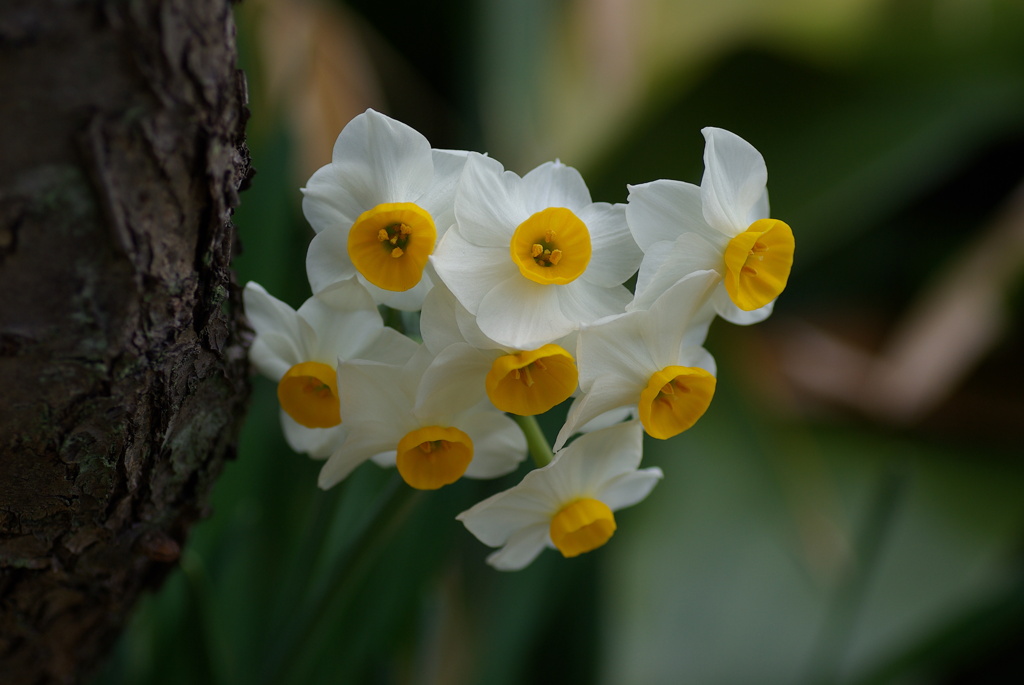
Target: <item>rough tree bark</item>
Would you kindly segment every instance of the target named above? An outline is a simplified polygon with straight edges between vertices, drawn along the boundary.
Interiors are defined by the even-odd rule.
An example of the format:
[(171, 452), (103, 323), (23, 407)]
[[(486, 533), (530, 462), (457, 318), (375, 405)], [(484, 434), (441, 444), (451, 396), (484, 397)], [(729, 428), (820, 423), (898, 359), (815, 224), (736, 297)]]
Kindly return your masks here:
[(224, 461), (232, 457), (248, 390), (238, 300), (229, 269), (234, 236), (229, 217), (249, 170), (243, 135), (245, 106), (244, 83), (236, 68), (232, 16), (227, 0), (36, 0), (0, 3), (0, 683), (79, 683), (107, 650), (141, 591), (156, 586), (172, 566), (191, 524), (206, 513), (207, 494)]

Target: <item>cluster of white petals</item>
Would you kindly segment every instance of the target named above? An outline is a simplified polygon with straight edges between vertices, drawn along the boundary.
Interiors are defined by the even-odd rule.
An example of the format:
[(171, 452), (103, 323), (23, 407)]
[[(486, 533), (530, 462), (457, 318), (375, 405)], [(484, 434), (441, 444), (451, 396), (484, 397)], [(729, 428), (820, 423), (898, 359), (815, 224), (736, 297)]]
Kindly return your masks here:
[[(470, 153), (455, 197), (455, 223), (442, 239), (432, 260), (438, 275), (465, 308), (474, 315), (482, 334), (503, 345), (521, 349), (534, 348), (570, 334), (582, 324), (622, 312), (633, 296), (622, 284), (635, 273), (642, 256), (626, 225), (624, 206), (593, 202), (579, 171), (558, 162), (544, 163), (521, 178), (490, 157)], [(571, 281), (564, 283), (540, 283), (527, 277), (510, 255), (510, 245), (517, 229), (534, 216), (550, 208), (563, 208), (579, 219), (589, 239), (590, 260)]]
[[(260, 285), (251, 282), (246, 285), (243, 295), (247, 316), (257, 334), (249, 351), (250, 360), (259, 372), (275, 381), (280, 381), (290, 369), (302, 363), (319, 362), (336, 369), (340, 362), (356, 358), (388, 363), (397, 363), (412, 356), (417, 347), (414, 342), (393, 329), (384, 327), (381, 317), (369, 293), (353, 279), (337, 284), (308, 299), (297, 311), (270, 295)], [(343, 422), (332, 428), (306, 428), (281, 409), (281, 420), (285, 436), (291, 448), (315, 458), (326, 458), (344, 441), (349, 426)]]
[(554, 460), (546, 466), (528, 473), (518, 485), (484, 500), (456, 517), (485, 544), (502, 548), (488, 557), (488, 562), (502, 570), (517, 570), (529, 564), (546, 547), (555, 548), (550, 533), (552, 520), (568, 505), (581, 500), (592, 499), (602, 502), (613, 512), (637, 503), (645, 498), (663, 474), (658, 467), (639, 469), (642, 456), (642, 430), (638, 422), (630, 421), (584, 435), (556, 454)]
[(382, 466), (395, 466), (397, 448), (403, 437), (415, 431), (434, 426), (459, 429), (472, 440), (473, 459), (461, 475), (474, 478), (494, 478), (512, 472), (526, 456), (526, 442), (522, 433), (511, 419), (485, 401), (483, 395), (459, 379), (466, 351), (454, 344), (435, 356), (423, 347), (404, 365), (386, 364), (363, 360), (343, 362), (338, 365), (338, 385), (342, 389), (340, 407), (342, 416), (352, 425), (349, 436), (328, 459), (319, 476), (319, 486), (326, 489), (341, 481), (357, 466), (369, 459)]
[[(368, 109), (340, 133), (330, 163), (313, 174), (303, 191), (303, 211), (315, 231), (305, 263), (313, 296), (296, 311), (252, 282), (245, 287), (244, 302), (255, 334), (249, 357), (257, 370), (277, 383), (283, 430), (292, 449), (325, 461), (317, 484), (329, 489), (366, 461), (393, 468), (415, 489), (438, 489), (462, 478), (495, 478), (518, 470), (529, 453), (537, 466), (510, 489), (488, 498), (457, 517), (483, 543), (499, 548), (487, 561), (503, 571), (524, 568), (547, 546), (570, 558), (604, 545), (616, 529), (614, 512), (643, 500), (662, 476), (660, 468), (641, 468), (643, 434), (663, 440), (689, 429), (707, 410), (714, 393), (716, 365), (703, 343), (715, 315), (735, 323), (750, 324), (767, 318), (788, 277), (793, 251), (792, 233), (785, 223), (769, 218), (764, 159), (748, 142), (722, 129), (705, 128), (705, 172), (700, 186), (665, 179), (630, 187), (627, 204), (594, 203), (580, 172), (555, 160), (519, 176), (479, 153), (432, 149), (424, 137), (406, 125)], [(572, 399), (553, 453), (533, 417)], [(378, 306), (420, 313), (414, 338), (384, 325)], [(637, 274), (635, 294), (624, 285)]]

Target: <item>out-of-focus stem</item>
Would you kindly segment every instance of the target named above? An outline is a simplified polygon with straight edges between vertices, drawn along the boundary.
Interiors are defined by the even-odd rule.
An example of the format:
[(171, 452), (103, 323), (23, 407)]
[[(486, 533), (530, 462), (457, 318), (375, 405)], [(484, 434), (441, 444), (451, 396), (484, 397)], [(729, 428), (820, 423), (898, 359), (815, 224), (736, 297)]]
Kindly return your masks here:
[(543, 467), (550, 463), (553, 458), (553, 452), (535, 416), (525, 416), (511, 415), (525, 435), (530, 455), (537, 467)]

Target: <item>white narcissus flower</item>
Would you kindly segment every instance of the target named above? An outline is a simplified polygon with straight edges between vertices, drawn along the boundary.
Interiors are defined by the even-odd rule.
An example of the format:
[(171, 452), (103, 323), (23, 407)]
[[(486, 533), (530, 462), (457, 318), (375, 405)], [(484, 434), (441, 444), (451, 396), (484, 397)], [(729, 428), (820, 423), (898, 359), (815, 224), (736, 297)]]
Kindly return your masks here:
[(476, 384), (481, 391), (485, 391), (492, 404), (502, 411), (523, 416), (542, 414), (571, 396), (578, 386), (578, 374), (574, 358), (568, 350), (575, 349), (575, 334), (532, 350), (516, 350), (495, 342), (483, 335), (472, 316), (442, 283), (436, 285), (426, 297), (421, 314), (420, 327), (424, 343), (434, 354), (455, 343), (469, 344), (464, 367), (465, 380)]
[(685, 275), (700, 270), (716, 270), (723, 281), (710, 300), (715, 312), (732, 323), (747, 324), (761, 321), (770, 314), (774, 301), (786, 286), (793, 259), (794, 239), (792, 231), (786, 223), (769, 217), (766, 164), (760, 153), (742, 138), (722, 129), (708, 127), (702, 130), (706, 143), (704, 154), (705, 170), (700, 187), (679, 181), (661, 180), (630, 187), (626, 214), (629, 227), (645, 255), (639, 271), (635, 299), (629, 309), (645, 309), (663, 292)]
[(339, 281), (358, 276), (378, 302), (397, 309), (418, 310), (432, 282), (425, 268), (438, 239), (453, 222), (453, 194), (465, 160), (465, 152), (432, 150), (426, 138), (408, 126), (370, 109), (354, 118), (339, 135), (333, 151), (332, 162), (315, 172), (303, 190), (303, 212), (317, 234), (311, 241), (307, 256), (307, 273), (314, 294)]
[(338, 364), (338, 386), (345, 388), (340, 399), (341, 413), (351, 425), (346, 441), (333, 452), (320, 472), (318, 485), (325, 490), (344, 479), (354, 468), (371, 459), (380, 466), (396, 466), (405, 482), (416, 489), (436, 489), (455, 481), (464, 475), (473, 478), (493, 478), (512, 472), (527, 454), (525, 437), (514, 421), (481, 399), (481, 391), (466, 380), (465, 369), (471, 348), (463, 343), (448, 347), (434, 358), (425, 346), (405, 365), (389, 365), (359, 360)]
[(637, 310), (584, 327), (580, 332), (577, 350), (582, 394), (571, 405), (566, 421), (555, 442), (556, 449), (588, 423), (613, 410), (632, 406), (647, 433), (658, 439), (667, 439), (688, 429), (704, 414), (712, 399), (716, 384), (714, 358), (702, 347), (708, 326), (708, 319), (696, 318), (718, 281), (717, 273), (702, 271), (686, 276), (659, 297), (648, 310)]
[(269, 294), (263, 287), (253, 282), (246, 284), (243, 295), (246, 314), (256, 334), (249, 352), (250, 360), (259, 372), (278, 383), (277, 395), (282, 408), (281, 421), (287, 441), (294, 450), (318, 458), (326, 458), (345, 438), (348, 427), (340, 411), (336, 371), (338, 361), (360, 357), (388, 363), (402, 363), (412, 357), (418, 345), (392, 329), (385, 328), (374, 301), (364, 287), (353, 279), (335, 284), (305, 302), (297, 311)]
[(565, 557), (573, 557), (604, 545), (617, 528), (613, 512), (644, 500), (663, 473), (657, 468), (638, 469), (642, 455), (642, 431), (638, 422), (632, 421), (584, 435), (557, 453), (550, 464), (527, 474), (520, 483), (477, 504), (457, 517), (473, 535), (489, 546), (502, 548), (488, 557), (487, 562), (500, 570), (519, 570), (530, 564), (545, 547), (557, 548)]
[(580, 324), (623, 311), (632, 296), (621, 284), (634, 273), (642, 256), (625, 224), (624, 206), (593, 202), (582, 177), (576, 170), (557, 162), (543, 164), (521, 178), (492, 159), (470, 152), (456, 192), (455, 207), (456, 224), (444, 236), (431, 260), (437, 273), (459, 301), (474, 316), (481, 331), (497, 343), (518, 350), (532, 350), (572, 333)]

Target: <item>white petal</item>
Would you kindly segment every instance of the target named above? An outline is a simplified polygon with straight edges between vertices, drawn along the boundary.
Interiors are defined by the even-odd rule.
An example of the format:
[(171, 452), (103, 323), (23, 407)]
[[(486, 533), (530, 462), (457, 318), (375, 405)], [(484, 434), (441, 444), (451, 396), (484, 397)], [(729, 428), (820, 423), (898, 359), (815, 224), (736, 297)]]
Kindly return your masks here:
[(702, 130), (706, 141), (704, 155), (705, 169), (701, 184), (704, 217), (709, 224), (730, 238), (748, 229), (753, 210), (766, 201), (767, 170), (763, 157), (753, 146), (738, 136), (723, 129), (708, 127)]
[(434, 222), (439, 238), (455, 222), (454, 207), (455, 192), (468, 155), (465, 151), (457, 151), (432, 149), (432, 158), (434, 171), (432, 185), (415, 201), (420, 207), (429, 212)]
[(362, 274), (358, 274), (358, 280), (369, 291), (375, 302), (402, 311), (417, 311), (421, 309), (423, 301), (432, 288), (433, 283), (426, 269), (419, 282), (409, 290), (403, 291), (391, 291), (380, 288), (366, 281)]
[(420, 330), (423, 342), (435, 355), (449, 345), (460, 342), (466, 342), (460, 332), (456, 315), (456, 308), (460, 306), (455, 297), (442, 282), (429, 293), (423, 303), (420, 320)]
[[(680, 364), (690, 366), (700, 366), (715, 375), (715, 361), (708, 352), (702, 347), (706, 340), (710, 326), (715, 318), (715, 311), (710, 301), (696, 312), (691, 319), (680, 343)], [(703, 357), (693, 357), (693, 363), (686, 361), (690, 353), (685, 350), (699, 349)], [(705, 365), (706, 361), (710, 365)]]
[(566, 471), (572, 476), (565, 481), (571, 487), (575, 497), (584, 496), (598, 497), (613, 479), (635, 470), (639, 466), (642, 456), (643, 430), (639, 421), (635, 420), (582, 435), (561, 452), (567, 458)]
[(590, 233), (592, 248), (592, 257), (583, 277), (587, 281), (601, 286), (610, 287), (621, 285), (637, 271), (643, 254), (637, 245), (625, 222), (625, 205), (619, 204), (596, 203), (580, 211), (579, 217), (586, 225)]
[(308, 279), (313, 293), (319, 293), (335, 283), (348, 280), (356, 276), (357, 272), (348, 255), (347, 241), (348, 229), (326, 229), (313, 237), (307, 250), (306, 265)]
[(255, 282), (247, 282), (243, 292), (243, 299), (247, 317), (257, 335), (274, 332), (283, 334), (292, 333), (297, 334), (299, 330), (297, 326), (297, 313), (290, 306), (268, 293), (262, 286)]
[(550, 507), (548, 517), (552, 516), (567, 503), (582, 497), (596, 497), (610, 480), (637, 467), (641, 458), (643, 432), (638, 420), (585, 434), (555, 454), (551, 463), (526, 475), (521, 483), (513, 489), (520, 499), (528, 498), (539, 506), (543, 503), (549, 503)]
[(410, 127), (373, 110), (368, 110), (349, 122), (338, 137), (333, 150), (332, 162), (342, 175), (344, 185), (357, 198), (366, 203), (363, 211), (385, 202), (415, 202), (429, 188), (433, 178), (433, 160), (430, 145), (426, 138)]
[(598, 498), (614, 511), (631, 506), (645, 499), (658, 481), (664, 476), (660, 468), (655, 467), (625, 473), (609, 482), (601, 492)]
[(468, 530), (485, 544), (494, 547), (504, 545), (516, 531), (539, 524), (546, 526), (550, 526), (550, 518), (558, 509), (559, 503), (539, 498), (531, 488), (522, 486), (535, 471), (531, 471), (521, 483), (507, 490), (491, 496), (458, 515), (456, 519), (462, 522)]
[(583, 328), (579, 335), (577, 360), (581, 390), (589, 392), (594, 383), (602, 378), (609, 377), (621, 383), (645, 385), (650, 375), (659, 369), (642, 337), (648, 313), (640, 311), (609, 318)]
[(330, 428), (308, 428), (298, 423), (281, 409), (280, 414), (281, 424), (286, 441), (293, 450), (299, 453), (307, 454), (313, 459), (325, 459), (343, 444), (348, 435), (348, 425), (344, 423)]
[(650, 351), (652, 359), (659, 368), (678, 364), (679, 352), (684, 340), (690, 341), (701, 340), (690, 344), (701, 344), (710, 322), (697, 315), (702, 311), (721, 281), (715, 271), (698, 271), (682, 278), (663, 293), (652, 305), (649, 311), (642, 317), (641, 336)]
[(626, 220), (636, 242), (646, 254), (654, 243), (665, 241), (672, 242), (682, 233), (707, 231), (702, 209), (700, 187), (680, 181), (662, 179), (643, 184), (630, 186), (626, 210)]
[(760, 197), (756, 200), (748, 211), (748, 215), (746, 219), (748, 226), (758, 220), (770, 217), (768, 189), (766, 188)]
[(410, 408), (415, 405), (415, 400), (422, 377), (436, 357), (425, 345), (419, 344), (414, 355), (400, 368), (398, 383), (402, 388), (405, 395), (410, 398)]
[(291, 307), (271, 295), (261, 286), (254, 282), (248, 282), (243, 292), (243, 301), (247, 317), (257, 337), (250, 352), (250, 359), (260, 372), (275, 380), (279, 380), (290, 367), (305, 360), (300, 357), (306, 343), (307, 329), (300, 322), (300, 317)]
[(476, 317), (460, 304), (456, 306), (456, 317), (459, 331), (468, 343), (482, 351), (509, 353), (515, 351), (514, 349), (500, 344), (486, 336), (480, 329)]
[(454, 343), (440, 352), (425, 371), (419, 383), (413, 412), (419, 421), (425, 425), (450, 425), (452, 418), (485, 399), (485, 387), (484, 380), (490, 368), (491, 361), (467, 343)]
[(380, 202), (375, 195), (364, 190), (359, 190), (356, 194), (349, 183), (346, 169), (334, 164), (328, 164), (315, 172), (301, 191), (303, 195), (302, 212), (315, 232), (319, 233), (326, 230), (340, 230), (346, 235), (360, 215)]
[(353, 430), (349, 434), (345, 442), (331, 454), (318, 475), (318, 487), (325, 490), (330, 488), (345, 478), (358, 466), (377, 455), (394, 449), (397, 444), (399, 437), (392, 441), (382, 434), (380, 430), (357, 431)]
[[(480, 350), (489, 350), (497, 352), (505, 352), (509, 350), (501, 350), (499, 345), (485, 336), (476, 324), (476, 319), (441, 282), (425, 300), (420, 322), (420, 329), (424, 342), (435, 353), (456, 342), (465, 342)], [(488, 358), (492, 360), (497, 355), (489, 353)]]
[(717, 375), (717, 365), (713, 356), (704, 347), (698, 346), (685, 346), (679, 351), (677, 364), (683, 366), (702, 368), (713, 375)]
[(339, 358), (347, 360), (358, 356), (375, 341), (383, 328), (382, 320), (368, 292), (354, 278), (333, 285), (306, 301), (300, 308), (298, 313), (313, 329), (316, 335), (316, 344), (311, 357), (308, 361), (318, 361), (334, 366)]
[(749, 311), (742, 310), (734, 304), (722, 285), (712, 294), (712, 303), (715, 311), (724, 319), (736, 325), (749, 325), (761, 322), (770, 316), (773, 310), (775, 301), (770, 302), (761, 308)]
[[(545, 467), (529, 472), (517, 486), (484, 500), (456, 517), (476, 536), (487, 545), (498, 546), (515, 541), (509, 552), (510, 557), (520, 560), (524, 566), (540, 551), (536, 549), (537, 540), (542, 539), (546, 545), (550, 518), (564, 505), (580, 497), (595, 497), (616, 478), (636, 469), (641, 457), (642, 433), (639, 422), (635, 421), (585, 435), (555, 455), (554, 460)], [(499, 555), (497, 560), (506, 559), (508, 568), (516, 568), (518, 563)], [(527, 540), (533, 541), (525, 550), (520, 548)], [(525, 532), (536, 528), (534, 533)]]
[(681, 234), (672, 244), (658, 243), (658, 253), (653, 251), (647, 255), (641, 265), (638, 278), (635, 297), (628, 307), (629, 310), (649, 309), (655, 300), (680, 280), (697, 271), (717, 270), (720, 275), (723, 270), (725, 241), (719, 239), (717, 244), (708, 240), (704, 237), (693, 233)]
[[(332, 285), (319, 293), (316, 299), (329, 306), (332, 310), (343, 313), (356, 312), (377, 312), (376, 306), (368, 291), (359, 283), (352, 278)], [(319, 330), (319, 326), (308, 316), (304, 316), (313, 325), (315, 330)], [(378, 312), (377, 321), (381, 321)]]
[(480, 303), (486, 294), (504, 280), (519, 274), (518, 267), (512, 262), (507, 244), (501, 248), (477, 246), (465, 239), (459, 226), (455, 226), (445, 234), (430, 260), (439, 277), (465, 308), (474, 314), (478, 314)]
[(525, 210), (521, 197), (521, 179), (512, 172), (504, 171), (500, 163), (494, 159), (470, 152), (456, 191), (454, 210), (457, 224), (467, 240), (474, 245), (503, 248), (507, 254), (512, 235), (519, 224), (529, 217), (530, 213)]
[(515, 274), (493, 287), (480, 302), (477, 314), (477, 324), (485, 335), (503, 345), (522, 350), (535, 348), (566, 335), (576, 328), (577, 324), (564, 314), (558, 286), (548, 286), (535, 283), (521, 276), (517, 269)]
[(517, 531), (502, 548), (487, 557), (487, 563), (499, 570), (506, 571), (521, 570), (531, 563), (549, 543), (549, 530), (550, 524), (537, 524)]
[(250, 362), (261, 374), (276, 382), (280, 380), (290, 368), (300, 362), (289, 363), (286, 359), (300, 360), (302, 356), (292, 339), (285, 335), (271, 333), (259, 336), (253, 341), (248, 354)]
[(580, 173), (574, 168), (556, 161), (542, 164), (529, 172), (522, 179), (523, 201), (529, 216), (550, 207), (565, 207), (575, 212), (584, 208), (592, 202), (590, 193)]
[(403, 365), (408, 362), (420, 347), (418, 343), (391, 328), (384, 327), (369, 349), (363, 350), (359, 356), (363, 359), (393, 365)]
[(513, 420), (504, 414), (489, 407), (483, 407), (461, 416), (459, 422), (474, 442), (474, 456), (465, 474), (466, 477), (480, 479), (495, 478), (513, 472), (527, 456), (527, 445), (523, 432)]
[(370, 461), (383, 468), (393, 468), (396, 466), (397, 456), (397, 449), (391, 449), (388, 451), (384, 451), (376, 454), (370, 457)]
[(576, 430), (581, 433), (586, 433), (591, 432), (605, 428), (636, 418), (638, 415), (637, 407), (632, 405), (630, 406), (620, 407), (603, 413), (594, 419), (585, 423)]
[(619, 422), (625, 416), (611, 413), (618, 409), (627, 412), (638, 403), (644, 384), (623, 382), (619, 376), (600, 376), (591, 386), (590, 390), (574, 400), (570, 408), (563, 426), (556, 438), (553, 448), (559, 451), (574, 434), (583, 431), (587, 424), (602, 417), (618, 417), (619, 420), (608, 422), (609, 426)]
[(632, 299), (631, 293), (622, 285), (607, 287), (598, 286), (587, 282), (582, 279), (577, 280), (563, 286), (558, 286), (557, 294), (560, 307), (564, 316), (574, 323), (574, 329), (582, 324), (588, 324), (602, 318), (624, 313), (626, 307)]
[(350, 425), (361, 430), (363, 422), (388, 421), (394, 425), (394, 432), (402, 436), (412, 422), (412, 398), (407, 395), (405, 384), (405, 367), (360, 360), (338, 363), (338, 385), (341, 415)]
[(626, 308), (628, 312), (637, 309), (647, 309), (659, 293), (664, 291), (662, 287), (653, 292), (648, 292), (657, 273), (660, 269), (670, 262), (672, 243), (664, 240), (653, 244), (644, 256), (640, 265), (634, 290), (634, 298)]

